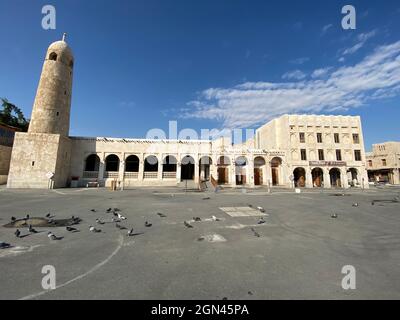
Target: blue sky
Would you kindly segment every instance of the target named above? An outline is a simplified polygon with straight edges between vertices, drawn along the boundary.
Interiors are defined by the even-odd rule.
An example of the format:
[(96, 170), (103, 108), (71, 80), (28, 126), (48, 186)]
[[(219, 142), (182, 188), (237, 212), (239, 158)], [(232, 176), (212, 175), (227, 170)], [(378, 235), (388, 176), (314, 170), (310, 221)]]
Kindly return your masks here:
[[(178, 129), (192, 128), (198, 131), (202, 128), (255, 128), (281, 113), (349, 114), (362, 116), (366, 150), (371, 144), (389, 140), (400, 140), (399, 128), (400, 102), (400, 3), (396, 1), (281, 1), (201, 0), (117, 1), (92, 0), (44, 1), (0, 0), (0, 94), (19, 106), (29, 117), (40, 74), (45, 51), (50, 43), (60, 39), (64, 31), (68, 33), (67, 41), (73, 50), (75, 57), (71, 128), (71, 135), (142, 138), (150, 128), (168, 129), (168, 120), (178, 120)], [(353, 4), (357, 11), (357, 30), (343, 30), (341, 26), (341, 7), (346, 4)], [(42, 8), (46, 4), (53, 4), (57, 11), (57, 30), (41, 29)]]

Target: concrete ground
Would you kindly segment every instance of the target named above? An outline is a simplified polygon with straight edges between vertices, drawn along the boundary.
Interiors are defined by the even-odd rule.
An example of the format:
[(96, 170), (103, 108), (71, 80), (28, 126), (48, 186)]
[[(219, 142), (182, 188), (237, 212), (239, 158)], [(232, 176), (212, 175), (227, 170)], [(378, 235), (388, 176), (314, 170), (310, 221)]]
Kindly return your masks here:
[[(292, 190), (276, 189), (270, 195), (264, 189), (248, 190), (246, 194), (240, 190), (225, 190), (219, 193), (184, 192), (177, 188), (141, 189), (113, 192), (103, 189), (19, 190), (0, 189), (0, 240), (10, 243), (13, 247), (0, 250), (0, 299), (224, 299), (381, 299), (400, 299), (400, 203), (378, 202), (371, 206), (371, 200), (390, 200), (399, 195), (400, 188), (388, 187), (377, 189), (344, 191), (346, 196), (335, 196), (336, 190), (322, 191), (306, 190), (296, 195)], [(73, 215), (82, 218), (78, 233), (69, 233), (63, 228), (52, 228), (55, 235), (65, 237), (59, 241), (50, 241), (46, 235), (49, 228), (36, 228), (40, 233), (17, 239), (13, 234), (15, 230), (2, 227), (12, 216), (23, 217), (29, 213), (31, 217), (41, 217), (50, 212), (60, 218), (68, 218)], [(259, 216), (233, 217), (221, 210), (220, 207), (247, 207), (250, 203), (253, 207), (262, 206), (266, 209), (265, 224), (258, 226)], [(105, 212), (108, 207), (118, 207), (128, 219), (121, 224), (142, 234), (127, 238), (126, 231), (118, 230), (112, 222), (96, 226), (95, 218), (110, 221), (112, 215)], [(53, 265), (56, 269), (57, 289), (46, 292), (41, 287), (43, 265)], [(353, 265), (356, 270), (356, 290), (342, 290), (342, 267), (346, 265)], [(203, 221), (191, 222), (194, 228), (187, 228), (182, 222), (199, 216)], [(89, 232), (89, 225), (94, 225), (104, 231), (97, 234)], [(144, 226), (146, 220), (154, 224), (149, 229)], [(212, 221), (213, 214), (222, 221)], [(158, 217), (157, 212), (165, 214), (165, 218)], [(261, 237), (255, 237), (252, 226)], [(331, 218), (332, 213), (337, 213), (337, 219)], [(356, 202), (360, 203), (358, 207), (351, 206)]]

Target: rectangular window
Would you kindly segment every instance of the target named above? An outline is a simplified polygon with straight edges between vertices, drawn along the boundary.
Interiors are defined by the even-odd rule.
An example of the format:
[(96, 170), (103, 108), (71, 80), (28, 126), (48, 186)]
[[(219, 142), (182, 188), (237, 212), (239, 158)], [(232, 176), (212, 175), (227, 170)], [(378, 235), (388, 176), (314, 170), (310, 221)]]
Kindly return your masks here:
[(368, 160), (368, 166), (371, 167), (372, 167), (372, 160)]
[(336, 160), (338, 161), (342, 161), (342, 157), (341, 150), (336, 150)]
[(334, 133), (334, 142), (336, 143), (340, 143), (339, 134), (338, 133)]
[(318, 152), (319, 160), (322, 161), (324, 160), (324, 150), (323, 149), (319, 149)]
[(304, 132), (300, 132), (299, 135), (300, 143), (305, 143), (305, 133)]
[(382, 159), (382, 166), (386, 166), (387, 164), (386, 159)]
[(307, 159), (306, 149), (301, 149), (301, 159), (302, 161), (306, 161)]
[(354, 150), (354, 153), (355, 161), (362, 161), (361, 152), (361, 150)]
[(359, 134), (353, 134), (353, 143), (355, 144), (359, 144)]
[(317, 133), (317, 141), (318, 143), (322, 143), (322, 133)]

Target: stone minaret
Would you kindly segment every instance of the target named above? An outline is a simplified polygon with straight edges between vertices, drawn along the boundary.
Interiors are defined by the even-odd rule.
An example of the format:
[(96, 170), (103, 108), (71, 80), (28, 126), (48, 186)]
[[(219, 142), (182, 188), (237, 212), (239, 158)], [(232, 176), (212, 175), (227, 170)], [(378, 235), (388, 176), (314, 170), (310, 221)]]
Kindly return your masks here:
[(61, 41), (57, 41), (51, 44), (47, 51), (36, 95), (29, 128), (28, 133), (37, 133), (58, 134), (65, 136), (69, 136), (71, 98), (72, 88), (73, 68), (74, 60), (72, 52), (65, 40), (66, 33)]

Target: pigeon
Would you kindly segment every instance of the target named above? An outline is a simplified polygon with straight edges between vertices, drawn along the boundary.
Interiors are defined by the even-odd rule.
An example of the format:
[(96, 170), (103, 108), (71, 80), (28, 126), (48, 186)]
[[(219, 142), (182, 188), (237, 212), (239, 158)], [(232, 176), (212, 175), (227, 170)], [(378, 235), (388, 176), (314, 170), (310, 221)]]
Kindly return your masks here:
[(47, 218), (50, 218), (51, 216), (51, 214), (49, 213), (48, 214), (47, 213), (45, 217)]
[(113, 212), (114, 217), (118, 217), (118, 214), (115, 212)]
[(153, 225), (147, 221), (145, 223), (145, 227), (150, 227)]
[(118, 215), (117, 213), (118, 219), (123, 220), (127, 220), (127, 218), (118, 213)]
[(261, 217), (258, 222), (258, 224), (265, 224), (266, 222), (263, 217)]
[(96, 219), (96, 223), (102, 225), (105, 223), (99, 219)]
[(254, 234), (256, 237), (260, 237), (260, 234), (253, 228), (251, 228), (251, 230)]
[(4, 242), (0, 242), (0, 249), (3, 249), (10, 248), (11, 245), (8, 243)]
[(193, 226), (186, 221), (184, 221), (184, 225), (188, 228), (193, 228)]
[(114, 208), (113, 211), (115, 212), (119, 212), (122, 211), (118, 208)]
[(206, 197), (204, 198), (202, 199), (204, 200), (210, 200), (210, 197)]
[(101, 232), (101, 230), (99, 229), (94, 228), (96, 227), (90, 226), (89, 229), (90, 232), (97, 233)]
[(122, 226), (117, 223), (116, 224), (115, 226), (117, 226), (115, 227), (121, 230), (126, 230), (126, 227)]
[(132, 227), (128, 232), (127, 235), (129, 237), (133, 236), (134, 235), (134, 231)]
[(29, 225), (29, 228), (28, 229), (30, 233), (39, 233), (31, 226), (33, 225)]
[(259, 207), (256, 208), (262, 213), (265, 213), (265, 209), (264, 208), (259, 206)]
[(96, 212), (96, 210), (94, 209), (89, 210), (92, 212)]
[(47, 235), (49, 239), (54, 240), (60, 240), (60, 238), (55, 235), (51, 232), (48, 232), (48, 235)]
[(354, 207), (358, 207), (359, 205), (357, 202), (355, 204), (354, 202), (352, 206)]
[(252, 208), (253, 206), (250, 204), (248, 204), (248, 207)]
[(19, 238), (21, 237), (21, 233), (19, 229), (17, 229), (14, 234), (15, 234), (16, 237)]
[(17, 220), (14, 216), (12, 217), (11, 218), (11, 222), (15, 222)]
[(376, 203), (373, 201), (372, 200), (371, 205), (374, 205)]
[(109, 208), (105, 211), (108, 213), (112, 211), (112, 208)]
[(220, 221), (220, 219), (213, 215), (212, 218), (213, 221)]
[(333, 213), (331, 216), (331, 218), (336, 218), (334, 219), (338, 218), (338, 215), (335, 213)]
[(68, 226), (66, 228), (67, 231), (72, 232), (77, 232), (78, 230), (78, 229)]
[(193, 219), (196, 223), (197, 222), (201, 221), (201, 218), (199, 217), (193, 217)]
[(158, 213), (156, 214), (162, 218), (165, 218), (167, 216), (162, 213)]

